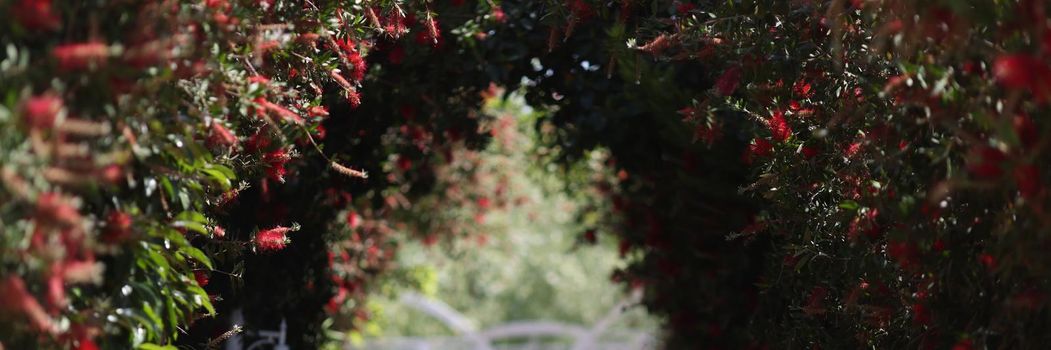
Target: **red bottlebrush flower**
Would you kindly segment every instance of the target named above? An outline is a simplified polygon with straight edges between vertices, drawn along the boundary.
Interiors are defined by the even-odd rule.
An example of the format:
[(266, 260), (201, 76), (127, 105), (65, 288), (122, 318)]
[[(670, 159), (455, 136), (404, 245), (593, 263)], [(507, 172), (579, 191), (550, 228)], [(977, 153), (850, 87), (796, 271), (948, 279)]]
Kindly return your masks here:
[(687, 15), (687, 14), (695, 9), (696, 9), (696, 5), (692, 3), (686, 2), (682, 2), (684, 3), (679, 3), (676, 7), (676, 13), (681, 16)]
[(64, 283), (65, 281), (63, 269), (61, 264), (56, 263), (50, 267), (46, 281), (47, 285), (47, 300), (53, 315), (61, 309), (65, 307), (68, 303), (65, 291)]
[(265, 133), (262, 128), (246, 140), (245, 147), (248, 151), (253, 152), (261, 151), (269, 147), (272, 142), (270, 136)]
[(255, 103), (267, 111), (275, 114), (285, 120), (293, 122), (297, 124), (302, 124), (306, 121), (296, 113), (286, 108), (268, 101), (264, 97), (255, 98)]
[(1024, 54), (1006, 54), (997, 57), (993, 65), (993, 73), (999, 83), (1008, 88), (1013, 89), (1020, 89), (1031, 88), (1034, 84), (1039, 76), (1038, 72), (1048, 69), (1038, 59), (1030, 55)]
[(263, 85), (269, 84), (270, 80), (270, 79), (264, 76), (260, 75), (255, 75), (248, 77), (247, 82), (252, 83)]
[(772, 155), (773, 144), (765, 139), (757, 138), (750, 144), (745, 154), (745, 161), (749, 163), (757, 157), (767, 157)]
[(74, 349), (79, 350), (99, 350), (99, 348), (95, 342), (89, 337), (85, 335), (81, 337), (78, 341), (78, 346)]
[(862, 143), (860, 142), (856, 142), (849, 144), (847, 147), (844, 151), (844, 156), (848, 158), (850, 158), (857, 154), (861, 149)]
[(119, 165), (115, 164), (111, 164), (101, 168), (96, 171), (96, 175), (102, 182), (113, 185), (117, 185), (122, 184), (125, 178), (124, 175), (124, 169)]
[(979, 260), (981, 264), (985, 266), (989, 271), (995, 270), (998, 264), (995, 257), (988, 253), (984, 253), (979, 256)]
[(1017, 187), (1023, 198), (1030, 199), (1034, 199), (1042, 190), (1042, 183), (1039, 175), (1039, 171), (1037, 167), (1031, 164), (1024, 164), (1016, 167), (1013, 174)]
[(347, 298), (348, 294), (347, 288), (340, 286), (337, 292), (329, 301), (326, 305), (325, 308), (328, 313), (333, 314), (339, 311), (339, 309), (343, 304)]
[(348, 102), (352, 108), (356, 108), (360, 106), (361, 102), (361, 95), (355, 88), (345, 89), (345, 96)]
[(910, 269), (916, 266), (917, 261), (919, 258), (919, 253), (915, 244), (911, 242), (893, 242), (887, 242), (886, 254), (897, 262), (904, 269)]
[(576, 17), (583, 21), (588, 19), (593, 16), (595, 12), (593, 8), (586, 1), (582, 0), (570, 0), (568, 6), (572, 14)]
[(801, 98), (810, 98), (814, 95), (814, 91), (812, 88), (811, 84), (802, 80), (799, 80), (793, 85), (792, 90), (795, 95)]
[(268, 178), (282, 183), (285, 181), (284, 177), (287, 171), (285, 166), (291, 158), (284, 149), (278, 149), (268, 153), (263, 156), (263, 160), (266, 162), (268, 166), (266, 170)]
[(504, 11), (501, 6), (495, 6), (491, 8), (490, 18), (492, 19), (496, 22), (498, 23), (502, 23), (506, 21), (506, 15)]
[(361, 222), (360, 216), (355, 212), (353, 211), (349, 211), (346, 216), (346, 220), (349, 228), (353, 230), (360, 226)]
[(79, 70), (101, 65), (105, 64), (106, 60), (109, 55), (109, 48), (106, 44), (99, 42), (85, 42), (87, 43), (66, 44), (57, 46), (53, 49), (52, 55), (56, 60), (60, 69), (67, 70)]
[(311, 106), (307, 111), (308, 115), (315, 118), (326, 117), (330, 115), (328, 109), (323, 106)]
[(58, 14), (53, 9), (51, 0), (20, 0), (11, 7), (11, 17), (23, 27), (31, 31), (55, 30), (61, 28), (61, 20)]
[(42, 306), (29, 292), (26, 288), (24, 280), (21, 277), (12, 275), (0, 282), (0, 308), (2, 308), (25, 314), (34, 328), (49, 333), (57, 332), (57, 328)]
[(792, 136), (792, 131), (786, 120), (782, 111), (778, 110), (767, 120), (767, 125), (771, 131), (772, 139), (777, 142), (783, 142)]
[(132, 233), (132, 226), (133, 222), (131, 216), (122, 211), (111, 211), (106, 218), (106, 225), (103, 231), (102, 240), (108, 243), (119, 243), (128, 239)]
[(214, 226), (211, 228), (212, 236), (216, 238), (221, 238), (225, 237), (226, 231), (225, 233), (225, 229), (219, 226)]
[(661, 34), (655, 38), (651, 41), (637, 48), (641, 51), (649, 53), (655, 55), (659, 54), (668, 48), (673, 44), (673, 40), (671, 36), (665, 34)]
[(279, 227), (271, 228), (271, 229), (259, 231), (256, 235), (254, 241), (256, 249), (266, 252), (270, 252), (284, 249), (289, 242), (289, 240), (286, 235), (289, 232), (295, 230), (293, 228), (283, 227)]
[(1007, 158), (1003, 152), (995, 148), (987, 146), (983, 146), (972, 149), (968, 155), (967, 168), (975, 177), (986, 180), (997, 179), (1003, 175), (1002, 164)]
[(366, 64), (360, 53), (356, 52), (352, 52), (347, 55), (347, 58), (351, 65), (353, 69), (351, 73), (351, 78), (355, 81), (359, 82), (363, 80), (366, 72), (367, 68)]
[(720, 96), (729, 96), (738, 88), (742, 74), (742, 69), (738, 66), (734, 66), (726, 70), (722, 74), (715, 83), (716, 91)]
[(63, 101), (58, 97), (48, 94), (32, 97), (25, 101), (23, 105), (24, 121), (30, 128), (37, 129), (50, 129), (55, 123), (63, 106)]
[(229, 148), (235, 146), (238, 142), (238, 138), (228, 129), (218, 122), (212, 122), (208, 137), (206, 142), (209, 147), (216, 148)]
[(804, 158), (808, 160), (812, 159), (818, 155), (820, 151), (819, 151), (817, 147), (807, 146), (803, 146), (801, 149), (801, 153), (803, 154)]
[(491, 203), (488, 197), (481, 197), (477, 199), (476, 203), (479, 208), (484, 210), (490, 208)]
[(397, 168), (404, 172), (410, 170), (412, 167), (412, 160), (406, 156), (404, 155), (399, 155), (396, 161)]
[(434, 18), (429, 17), (424, 21), (424, 25), (427, 29), (426, 36), (422, 38), (426, 41), (425, 42), (429, 42), (436, 47), (439, 46), (439, 41), (441, 38), (441, 34), (439, 22)]
[(77, 209), (70, 205), (68, 201), (59, 194), (50, 192), (42, 194), (37, 200), (36, 210), (35, 214), (38, 224), (51, 225), (56, 225), (68, 227), (73, 227), (79, 225), (81, 221), (81, 217)]
[(197, 270), (193, 272), (194, 274), (194, 278), (198, 285), (202, 287), (209, 285), (210, 277), (207, 271), (201, 270)]
[(1019, 114), (1012, 119), (1014, 130), (1020, 141), (1022, 146), (1027, 150), (1032, 149), (1039, 140), (1039, 133), (1035, 124), (1029, 116), (1024, 114)]

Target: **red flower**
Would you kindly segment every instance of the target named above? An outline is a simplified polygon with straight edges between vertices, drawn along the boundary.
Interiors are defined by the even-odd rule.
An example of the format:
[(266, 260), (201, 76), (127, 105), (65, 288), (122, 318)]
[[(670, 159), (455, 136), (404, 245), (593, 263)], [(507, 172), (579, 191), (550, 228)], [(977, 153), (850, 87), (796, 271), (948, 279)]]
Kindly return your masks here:
[(208, 272), (207, 272), (203, 270), (197, 270), (195, 271), (194, 272), (194, 278), (198, 285), (202, 287), (206, 286), (209, 284), (210, 278)]
[(346, 220), (349, 228), (353, 230), (360, 226), (361, 222), (360, 217), (357, 213), (353, 211), (349, 211), (346, 216)]
[(224, 147), (227, 148), (235, 146), (238, 142), (238, 138), (229, 130), (221, 124), (217, 122), (212, 122), (209, 135), (206, 141), (208, 146), (214, 148)]
[(268, 177), (273, 180), (280, 182), (284, 182), (285, 181), (284, 177), (287, 171), (285, 166), (291, 158), (284, 149), (278, 149), (268, 153), (263, 156), (263, 160), (267, 163), (268, 166), (266, 170)]
[(992, 270), (996, 269), (998, 264), (996, 260), (992, 255), (987, 253), (984, 253), (979, 256), (979, 260), (987, 269)]
[(1047, 70), (1046, 66), (1036, 58), (1030, 55), (1024, 54), (1006, 54), (998, 57), (993, 64), (993, 73), (999, 83), (1008, 88), (1015, 89), (1021, 89), (1032, 88), (1038, 77), (1038, 72)]
[(742, 69), (738, 66), (734, 66), (726, 70), (722, 74), (715, 83), (716, 91), (720, 96), (729, 96), (736, 90), (739, 85), (742, 73)]
[(348, 102), (352, 108), (357, 108), (361, 103), (361, 95), (355, 88), (345, 89), (345, 96)]
[(25, 101), (23, 105), (24, 120), (30, 128), (39, 129), (50, 129), (55, 123), (59, 113), (63, 107), (63, 101), (57, 96), (47, 94), (32, 97)]
[(504, 11), (501, 6), (494, 6), (491, 10), (491, 18), (496, 22), (501, 23), (505, 22), (506, 19), (506, 15)]
[(676, 13), (681, 16), (687, 14), (696, 8), (696, 5), (692, 3), (686, 2), (684, 3), (679, 3), (676, 7)]
[(351, 78), (354, 80), (359, 82), (363, 80), (367, 69), (366, 64), (360, 53), (355, 51), (348, 54), (347, 58), (350, 63), (352, 67)]
[(770, 142), (765, 139), (757, 138), (751, 143), (745, 153), (744, 160), (747, 163), (751, 163), (755, 157), (767, 157), (772, 155), (773, 146)]
[(801, 153), (802, 153), (805, 159), (811, 159), (818, 155), (820, 151), (815, 147), (809, 146), (803, 146), (801, 149)]
[(225, 229), (219, 226), (213, 226), (212, 229), (212, 233), (213, 237), (218, 238), (222, 238), (226, 235)]
[(275, 251), (284, 249), (289, 241), (286, 235), (288, 232), (293, 231), (293, 228), (283, 227), (279, 227), (271, 228), (271, 229), (259, 231), (256, 235), (254, 241), (256, 248), (265, 252)]
[(771, 132), (773, 141), (783, 142), (792, 136), (792, 131), (786, 120), (782, 111), (778, 110), (767, 120), (767, 125)]
[(77, 209), (68, 203), (69, 202), (59, 194), (50, 192), (39, 195), (36, 205), (36, 218), (39, 224), (52, 225), (57, 224), (61, 226), (72, 227), (79, 225), (81, 221), (81, 217)]
[(106, 226), (103, 231), (102, 240), (108, 243), (118, 243), (126, 240), (132, 235), (132, 217), (123, 211), (111, 211), (106, 218)]
[(58, 14), (53, 11), (51, 0), (21, 0), (11, 7), (11, 17), (25, 28), (32, 31), (55, 30), (61, 27), (61, 22)]
[(0, 308), (23, 313), (29, 320), (31, 325), (38, 330), (49, 332), (53, 332), (57, 330), (53, 322), (40, 304), (27, 289), (24, 281), (21, 277), (12, 275), (0, 282)]
[(60, 69), (67, 70), (79, 70), (88, 68), (94, 66), (99, 66), (104, 64), (109, 55), (109, 48), (106, 44), (99, 42), (85, 42), (87, 43), (66, 44), (57, 46), (52, 50), (52, 55), (57, 61)]
[(811, 98), (814, 94), (811, 84), (806, 82), (802, 80), (799, 80), (793, 85), (792, 90), (798, 97), (803, 98)]
[(860, 151), (862, 144), (861, 142), (856, 142), (849, 144), (845, 150), (844, 151), (844, 156), (848, 158), (852, 157)]
[(323, 106), (311, 106), (307, 111), (308, 115), (312, 117), (318, 118), (319, 117), (325, 117), (329, 116), (329, 112), (327, 108)]
[(255, 103), (265, 110), (274, 114), (275, 114), (285, 120), (298, 124), (302, 124), (306, 121), (296, 113), (284, 107), (268, 101), (263, 96), (255, 99)]
[(64, 273), (62, 264), (54, 263), (49, 269), (46, 280), (47, 286), (47, 301), (53, 314), (57, 313), (60, 309), (65, 307), (68, 303), (64, 287)]
[(399, 169), (404, 172), (410, 170), (412, 166), (412, 160), (407, 157), (408, 156), (403, 155), (399, 155), (396, 161), (396, 164)]
[(886, 254), (897, 262), (904, 269), (909, 269), (915, 266), (919, 257), (919, 252), (915, 244), (911, 242), (888, 242), (886, 250)]
[(265, 133), (261, 128), (247, 140), (245, 146), (246, 149), (251, 152), (255, 152), (263, 150), (269, 147), (272, 142), (270, 136)]

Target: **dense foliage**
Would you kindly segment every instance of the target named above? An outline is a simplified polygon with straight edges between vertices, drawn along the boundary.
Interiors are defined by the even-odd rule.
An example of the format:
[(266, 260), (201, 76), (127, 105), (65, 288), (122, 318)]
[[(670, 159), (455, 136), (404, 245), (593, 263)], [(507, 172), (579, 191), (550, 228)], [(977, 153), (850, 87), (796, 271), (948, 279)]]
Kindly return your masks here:
[(542, 68), (531, 74), (531, 104), (558, 107), (554, 122), (562, 132), (551, 143), (564, 147), (561, 156), (570, 160), (593, 146), (608, 147), (624, 176), (612, 199), (618, 210), (612, 231), (620, 237), (631, 265), (614, 277), (646, 289), (649, 309), (667, 317), (670, 334), (668, 347), (866, 347), (1037, 347), (1046, 342), (1048, 277), (1042, 252), (1046, 244), (1046, 144), (1047, 44), (1047, 8), (1039, 1), (960, 2), (878, 1), (705, 2), (622, 3), (623, 7), (567, 7), (569, 14), (525, 35), (575, 31), (533, 48)]
[[(980, 347), (1033, 348), (1047, 342), (1049, 277), (1043, 250), (1047, 245), (1047, 108), (1051, 45), (1046, 5), (1037, 0), (971, 2), (951, 0), (719, 1), (378, 1), (367, 4), (337, 1), (170, 1), (150, 4), (13, 0), (0, 3), (13, 20), (0, 26), (0, 96), (0, 230), (0, 293), (4, 319), (29, 321), (0, 323), (0, 337), (6, 346), (122, 347), (153, 343), (207, 344), (229, 329), (222, 316), (243, 308), (250, 326), (273, 327), (278, 317), (292, 317), (296, 345), (318, 344), (325, 308), (342, 328), (353, 327), (370, 279), (385, 269), (401, 238), (470, 233), (470, 221), (428, 215), (444, 205), (478, 209), (482, 193), (449, 196), (450, 175), (470, 182), (472, 167), (455, 168), (457, 149), (476, 149), (489, 138), (479, 132), (479, 95), (491, 82), (524, 89), (528, 104), (552, 111), (537, 123), (546, 160), (572, 168), (594, 149), (607, 149), (617, 179), (595, 178), (612, 211), (592, 232), (615, 234), (628, 264), (611, 277), (644, 290), (646, 307), (667, 320), (668, 347)], [(603, 215), (605, 204), (582, 216)]]
[[(455, 148), (476, 147), (485, 137), (476, 133), (479, 117), (471, 113), (489, 80), (458, 72), (457, 57), (471, 54), (471, 32), (445, 32), (486, 20), (490, 8), (447, 4), (381, 2), (374, 7), (352, 2), (204, 1), (169, 1), (156, 3), (54, 2), (47, 0), (19, 0), (0, 3), (1, 12), (12, 15), (0, 32), (5, 53), (0, 68), (3, 183), (0, 200), (3, 320), (0, 337), (7, 347), (123, 348), (180, 342), (193, 347), (213, 346), (234, 332), (227, 320), (234, 309), (243, 309), (249, 329), (275, 328), (282, 318), (289, 318), (292, 347), (317, 346), (324, 304), (330, 312), (357, 308), (348, 294), (363, 295), (370, 277), (382, 271), (396, 243), (382, 223), (412, 199), (426, 193), (436, 167)], [(445, 68), (427, 70), (437, 76), (457, 76), (455, 88), (413, 70), (422, 62)], [(341, 260), (334, 276), (325, 252), (331, 248)], [(438, 21), (438, 10), (449, 9), (451, 26)]]

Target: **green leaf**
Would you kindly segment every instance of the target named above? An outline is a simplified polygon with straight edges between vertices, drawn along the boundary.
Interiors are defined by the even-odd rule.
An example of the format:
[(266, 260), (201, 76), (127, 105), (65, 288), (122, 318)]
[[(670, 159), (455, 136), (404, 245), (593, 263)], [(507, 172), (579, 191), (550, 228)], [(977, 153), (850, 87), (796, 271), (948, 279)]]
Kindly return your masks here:
[(851, 200), (842, 201), (839, 205), (840, 208), (850, 210), (856, 210), (859, 208), (859, 204), (856, 202)]
[(202, 169), (201, 171), (206, 174), (213, 179), (224, 191), (231, 189), (231, 180), (224, 174), (219, 170), (208, 168), (210, 169)]
[(210, 260), (206, 254), (200, 250), (192, 246), (186, 246), (179, 248), (178, 252), (194, 259), (198, 261), (204, 265), (209, 269), (214, 268)]
[(151, 343), (143, 343), (145, 344), (141, 344), (138, 348), (140, 350), (178, 350), (175, 346), (169, 345), (159, 345)]

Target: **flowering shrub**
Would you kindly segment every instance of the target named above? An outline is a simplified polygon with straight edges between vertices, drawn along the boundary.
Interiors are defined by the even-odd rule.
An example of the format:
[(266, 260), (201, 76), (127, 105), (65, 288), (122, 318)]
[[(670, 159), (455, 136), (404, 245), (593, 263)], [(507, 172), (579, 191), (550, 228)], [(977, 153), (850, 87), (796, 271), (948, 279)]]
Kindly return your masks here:
[[(510, 18), (550, 5), (554, 15), (530, 23), (538, 29), (520, 29), (508, 35), (535, 38), (548, 33), (548, 44), (528, 44), (535, 68), (526, 72), (530, 104), (558, 108), (551, 121), (557, 131), (546, 140), (558, 150), (556, 160), (573, 162), (592, 147), (609, 148), (620, 177), (610, 194), (614, 214), (602, 230), (618, 234), (629, 265), (612, 277), (646, 291), (646, 306), (667, 318), (669, 348), (689, 348), (698, 343), (726, 347), (1033, 347), (1046, 341), (1047, 275), (1042, 272), (1047, 173), (1042, 172), (1046, 127), (1039, 116), (1046, 110), (1047, 41), (1046, 6), (1037, 0), (974, 4), (949, 1), (638, 2), (623, 1), (619, 7), (589, 2), (501, 5)], [(579, 16), (580, 7), (589, 7), (588, 16)], [(509, 73), (509, 85), (521, 78)]]
[(569, 165), (599, 147), (607, 150), (617, 179), (594, 179), (614, 213), (582, 236), (585, 242), (603, 231), (617, 234), (627, 265), (611, 277), (645, 291), (645, 305), (666, 318), (671, 349), (700, 343), (728, 347), (1037, 347), (1045, 341), (1048, 283), (1042, 249), (1046, 244), (1046, 109), (1051, 71), (1046, 7), (1041, 1), (820, 1), (695, 3), (687, 1), (397, 2), (172, 1), (144, 4), (59, 3), (46, 0), (0, 1), (0, 10), (13, 15), (0, 28), (0, 96), (0, 253), (0, 313), (16, 322), (0, 324), (0, 337), (8, 347), (81, 347), (157, 344), (215, 345), (229, 328), (223, 315), (243, 308), (249, 326), (271, 327), (275, 318), (289, 317), (295, 345), (316, 345), (325, 310), (357, 312), (368, 279), (381, 272), (400, 238), (382, 228), (415, 228), (423, 237), (468, 223), (429, 219), (409, 204), (491, 206), (498, 198), (438, 198), (459, 153), (482, 146), (478, 96), (494, 81), (510, 87), (524, 85), (529, 104), (554, 111), (537, 125), (549, 160)]
[[(273, 298), (326, 299), (333, 292), (324, 283), (324, 241), (347, 238), (318, 235), (353, 198), (416, 197), (413, 193), (397, 194), (422, 180), (416, 191), (425, 192), (427, 176), (410, 177), (394, 186), (390, 180), (369, 178), (369, 171), (410, 142), (418, 147), (408, 160), (441, 162), (431, 151), (452, 139), (478, 143), (475, 117), (449, 111), (471, 110), (484, 83), (449, 92), (435, 85), (386, 90), (371, 97), (367, 85), (381, 85), (409, 51), (423, 63), (428, 52), (443, 49), (456, 58), (460, 38), (450, 44), (437, 10), (447, 8), (459, 13), (456, 26), (488, 14), (489, 6), (469, 7), (423, 3), (378, 2), (374, 6), (351, 2), (217, 1), (169, 1), (154, 3), (67, 3), (44, 0), (0, 1), (0, 12), (13, 14), (0, 28), (0, 44), (6, 52), (0, 65), (0, 175), (0, 221), (4, 230), (0, 240), (0, 311), (8, 321), (0, 325), (0, 338), (7, 347), (125, 348), (178, 342), (192, 346), (214, 346), (227, 336), (229, 310), (246, 307), (249, 326), (269, 327), (274, 314), (251, 314), (259, 306), (273, 306)], [(400, 97), (408, 107), (421, 98), (438, 105), (455, 98), (459, 106), (433, 109), (432, 114), (413, 122), (412, 116), (368, 124), (362, 110), (383, 118), (384, 99)], [(309, 314), (293, 322), (291, 344), (312, 344), (319, 333), (304, 330), (320, 323), (320, 314)], [(261, 286), (277, 287), (274, 264), (283, 267), (287, 292), (275, 294), (244, 292)], [(409, 32), (422, 33), (425, 44), (414, 44)], [(308, 302), (267, 313), (305, 307)], [(382, 53), (370, 64), (370, 52)], [(397, 137), (399, 127), (411, 132)]]

